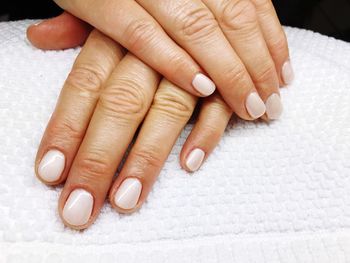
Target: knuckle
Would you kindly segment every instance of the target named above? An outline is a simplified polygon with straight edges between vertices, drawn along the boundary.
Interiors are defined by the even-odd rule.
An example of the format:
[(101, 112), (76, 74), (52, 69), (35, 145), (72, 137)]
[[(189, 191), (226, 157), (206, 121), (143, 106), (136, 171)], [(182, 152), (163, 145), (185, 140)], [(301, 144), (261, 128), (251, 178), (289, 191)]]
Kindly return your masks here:
[(191, 62), (187, 57), (180, 53), (181, 54), (174, 54), (168, 59), (170, 67), (164, 67), (164, 75), (167, 76), (179, 76), (184, 74), (184, 69), (189, 69), (193, 68), (193, 64)]
[(182, 91), (174, 89), (168, 89), (164, 90), (159, 90), (156, 94), (153, 101), (152, 109), (153, 109), (167, 116), (172, 120), (184, 120), (189, 118), (192, 114), (194, 107), (191, 102), (188, 98)]
[(155, 146), (147, 145), (147, 147), (144, 146), (143, 148), (135, 150), (133, 153), (133, 158), (135, 167), (139, 167), (138, 168), (142, 174), (143, 171), (146, 171), (149, 167), (158, 168), (162, 167), (164, 160), (160, 158), (158, 153), (161, 151)]
[(62, 144), (65, 145), (67, 141), (67, 140), (72, 141), (79, 141), (83, 138), (83, 134), (80, 128), (79, 129), (80, 123), (70, 118), (64, 118), (64, 119), (57, 122), (53, 120), (51, 125), (49, 125), (46, 133), (48, 138), (50, 138), (58, 144)]
[(206, 8), (197, 8), (190, 11), (180, 12), (179, 16), (178, 14), (176, 24), (180, 25), (180, 29), (183, 33), (184, 37), (192, 41), (200, 40), (204, 38), (209, 36), (218, 29), (218, 24), (215, 18), (211, 12)]
[(103, 74), (100, 69), (95, 65), (85, 64), (83, 65), (75, 66), (70, 73), (66, 81), (66, 83), (70, 89), (75, 89), (82, 93), (97, 94), (103, 84), (104, 80)]
[(288, 49), (287, 40), (284, 34), (285, 33), (280, 33), (280, 36), (276, 37), (276, 38), (271, 40), (270, 43), (270, 49), (271, 49), (273, 53), (278, 54), (282, 54), (286, 53)]
[(248, 27), (255, 26), (256, 22), (256, 13), (255, 6), (248, 0), (227, 0), (223, 5), (222, 10), (222, 14), (220, 20), (221, 24), (226, 28), (230, 30), (240, 30)]
[(146, 105), (146, 97), (140, 83), (138, 81), (127, 78), (120, 78), (114, 82), (107, 87), (101, 96), (99, 105), (104, 109), (104, 113), (112, 117), (124, 118), (131, 119), (139, 118), (143, 117)]
[(230, 108), (222, 98), (223, 97), (217, 96), (212, 96), (212, 97), (208, 102), (209, 106), (211, 110), (215, 116), (225, 113), (231, 113), (231, 109)]
[(254, 5), (256, 6), (257, 10), (265, 11), (270, 10), (273, 6), (271, 0), (253, 0)]
[[(201, 129), (206, 136), (206, 138), (207, 138), (213, 141), (217, 141), (222, 135), (222, 133), (225, 131), (220, 130), (216, 124), (216, 123), (217, 122), (213, 121), (205, 124)], [(217, 119), (217, 114), (216, 117)]]
[(158, 27), (154, 22), (147, 20), (140, 19), (138, 20), (132, 21), (127, 27), (127, 28), (124, 35), (127, 40), (127, 44), (129, 49), (132, 50), (139, 50), (143, 48), (148, 44), (155, 38)]
[(242, 65), (237, 65), (237, 64), (225, 71), (223, 75), (224, 77), (229, 79), (231, 83), (235, 86), (241, 86), (236, 84), (246, 81), (247, 77), (247, 73), (248, 74), (246, 70)]
[(275, 79), (276, 71), (274, 66), (271, 62), (271, 65), (267, 65), (261, 68), (260, 71), (258, 71), (254, 79), (255, 84), (270, 83), (271, 81), (271, 80)]
[(101, 180), (101, 178), (105, 178), (109, 176), (110, 168), (109, 162), (107, 158), (108, 154), (102, 151), (94, 150), (96, 151), (91, 151), (88, 153), (82, 155), (77, 164), (77, 166), (82, 176), (85, 177), (85, 181), (97, 180)]

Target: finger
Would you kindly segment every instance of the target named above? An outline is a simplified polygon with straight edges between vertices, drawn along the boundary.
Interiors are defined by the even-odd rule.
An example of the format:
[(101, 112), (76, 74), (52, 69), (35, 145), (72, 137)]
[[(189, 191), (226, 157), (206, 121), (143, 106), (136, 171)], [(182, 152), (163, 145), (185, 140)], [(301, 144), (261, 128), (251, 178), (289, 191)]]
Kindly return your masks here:
[(190, 55), (177, 45), (164, 31), (154, 18), (148, 14), (145, 10), (134, 1), (126, 0), (111, 1), (107, 0), (93, 1), (95, 0), (56, 0), (55, 2), (64, 9), (81, 18), (111, 37), (142, 60), (171, 81), (196, 96), (207, 96), (213, 93), (215, 89), (215, 84), (201, 72), (199, 65), (192, 59)]
[(35, 168), (37, 176), (40, 180), (47, 184), (52, 185), (58, 184), (64, 181), (70, 168), (72, 162), (82, 140), (100, 94), (100, 90), (104, 83), (123, 55), (121, 47), (113, 41), (95, 30), (92, 32), (77, 58), (61, 92), (56, 108), (48, 124), (39, 147), (35, 163)]
[(286, 85), (291, 84), (294, 78), (294, 73), (290, 59), (288, 45), (285, 33), (281, 25), (271, 0), (250, 0), (255, 4), (261, 29), (262, 29), (264, 36), (266, 42), (272, 57), (274, 60), (279, 77), (280, 85)]
[(193, 172), (198, 170), (219, 142), (232, 115), (232, 111), (231, 110), (219, 94), (215, 93), (213, 95), (203, 100), (198, 118), (193, 128), (182, 149), (180, 156), (180, 162), (182, 167), (188, 171)]
[(265, 113), (265, 106), (263, 102), (257, 94), (255, 87), (244, 65), (233, 49), (220, 28), (214, 16), (201, 0), (197, 0), (189, 1), (185, 0), (171, 1), (158, 0), (153, 1), (143, 0), (137, 0), (145, 9), (157, 19), (171, 37), (175, 40), (192, 55), (215, 82), (221, 94), (229, 106), (242, 118), (249, 120), (258, 118)]
[(99, 100), (83, 141), (75, 158), (59, 200), (59, 212), (62, 219), (66, 225), (76, 229), (82, 229), (88, 227), (96, 219), (103, 204), (114, 175), (121, 160), (139, 125), (150, 106), (154, 94), (158, 85), (159, 77), (154, 71), (135, 57), (129, 54), (121, 61), (108, 80)]
[(260, 96), (265, 103), (267, 117), (272, 120), (279, 118), (282, 113), (283, 108), (279, 94), (279, 81), (274, 62), (270, 54), (259, 25), (255, 7), (250, 0), (230, 0), (226, 1), (208, 0), (203, 0), (215, 16), (228, 40), (243, 62), (251, 77)]
[(47, 50), (57, 50), (71, 48), (84, 44), (88, 36), (91, 31), (91, 26), (77, 18), (66, 12), (54, 18), (42, 21), (41, 23), (32, 25), (28, 27), (27, 32), (27, 37), (30, 42), (36, 47), (40, 49)]
[(121, 172), (110, 190), (110, 201), (113, 207), (118, 211), (124, 213), (129, 213), (134, 211), (139, 208), (146, 199), (167, 158), (181, 131), (189, 119), (194, 109), (197, 98), (170, 83), (170, 82), (164, 79), (161, 83), (149, 112), (145, 120), (135, 143), (130, 152)]

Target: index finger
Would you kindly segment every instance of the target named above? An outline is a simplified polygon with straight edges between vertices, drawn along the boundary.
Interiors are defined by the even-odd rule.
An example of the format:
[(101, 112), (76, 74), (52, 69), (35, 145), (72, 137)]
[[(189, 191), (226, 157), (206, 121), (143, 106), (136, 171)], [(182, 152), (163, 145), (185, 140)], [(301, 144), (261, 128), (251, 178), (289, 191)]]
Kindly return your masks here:
[(213, 93), (215, 89), (215, 84), (202, 71), (199, 65), (193, 60), (191, 56), (171, 39), (153, 17), (146, 12), (143, 8), (134, 1), (126, 0), (111, 1), (105, 0), (96, 1), (92, 0), (54, 0), (59, 6), (94, 26), (112, 38), (134, 54), (144, 62), (171, 81), (192, 94), (198, 96), (207, 96)]
[(100, 90), (102, 86), (118, 63), (123, 56), (123, 52), (121, 47), (113, 41), (94, 29), (81, 51), (73, 66), (72, 70), (62, 89), (56, 108), (48, 124), (39, 147), (35, 163), (35, 168), (37, 176), (40, 180), (47, 184), (52, 185), (58, 184), (64, 181), (68, 172), (75, 155), (83, 138), (98, 99)]

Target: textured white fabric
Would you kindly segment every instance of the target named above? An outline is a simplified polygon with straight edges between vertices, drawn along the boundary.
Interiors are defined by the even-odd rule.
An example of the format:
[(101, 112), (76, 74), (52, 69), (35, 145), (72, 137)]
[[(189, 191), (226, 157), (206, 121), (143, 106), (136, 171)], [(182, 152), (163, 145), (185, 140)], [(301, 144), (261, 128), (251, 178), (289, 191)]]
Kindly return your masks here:
[(173, 150), (147, 202), (139, 212), (129, 216), (118, 215), (107, 203), (95, 224), (86, 231), (78, 232), (64, 227), (57, 214), (57, 201), (60, 189), (45, 187), (34, 177), (33, 166), (36, 150), (65, 78), (79, 50), (69, 50), (62, 52), (44, 52), (31, 47), (25, 39), (25, 29), (28, 21), (11, 23), (0, 23), (0, 262), (270, 262), (328, 262), (350, 262), (350, 44), (303, 30), (287, 28), (296, 79), (293, 85), (281, 91), (285, 108), (282, 119), (271, 124), (233, 121), (228, 128), (220, 144), (199, 172), (191, 175), (180, 169), (178, 157), (183, 142), (191, 127), (186, 128)]

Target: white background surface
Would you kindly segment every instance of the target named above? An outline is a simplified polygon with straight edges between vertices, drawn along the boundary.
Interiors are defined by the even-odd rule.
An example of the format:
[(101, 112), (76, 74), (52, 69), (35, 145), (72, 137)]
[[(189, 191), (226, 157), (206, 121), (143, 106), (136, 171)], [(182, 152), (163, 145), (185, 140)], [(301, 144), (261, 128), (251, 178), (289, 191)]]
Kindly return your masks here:
[(37, 147), (62, 85), (79, 50), (69, 50), (62, 52), (43, 52), (32, 47), (25, 41), (25, 29), (27, 22), (0, 23), (0, 262), (81, 262), (234, 262), (350, 262), (350, 44), (305, 31), (287, 28), (296, 79), (292, 86), (281, 91), (285, 110), (281, 120), (270, 124), (233, 121), (228, 128), (221, 143), (200, 171), (191, 175), (180, 169), (178, 157), (183, 142), (191, 127), (187, 127), (172, 152), (147, 202), (140, 211), (130, 216), (119, 216), (107, 203), (95, 224), (86, 231), (76, 232), (64, 227), (57, 214), (57, 201), (60, 189), (46, 187), (35, 179), (33, 165)]

